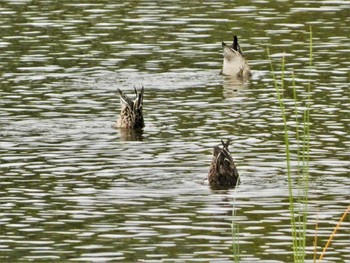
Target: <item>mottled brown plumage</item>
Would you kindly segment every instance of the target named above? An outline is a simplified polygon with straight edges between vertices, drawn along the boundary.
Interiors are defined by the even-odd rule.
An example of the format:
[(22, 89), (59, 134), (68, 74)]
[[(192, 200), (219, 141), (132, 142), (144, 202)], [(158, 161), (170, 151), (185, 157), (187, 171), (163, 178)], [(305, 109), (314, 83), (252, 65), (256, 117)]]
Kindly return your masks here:
[(121, 112), (119, 117), (115, 123), (114, 126), (115, 128), (138, 129), (140, 129), (144, 127), (143, 108), (143, 99), (144, 87), (142, 87), (140, 93), (137, 92), (136, 88), (134, 88), (136, 96), (136, 97), (134, 101), (127, 96), (119, 89), (118, 88), (118, 92), (120, 96), (121, 108)]
[(239, 176), (235, 165), (228, 148), (230, 141), (228, 139), (226, 143), (222, 140), (223, 149), (218, 146), (214, 147), (213, 156), (208, 175), (208, 180), (211, 187), (215, 189), (223, 189), (232, 188), (236, 186), (239, 182)]

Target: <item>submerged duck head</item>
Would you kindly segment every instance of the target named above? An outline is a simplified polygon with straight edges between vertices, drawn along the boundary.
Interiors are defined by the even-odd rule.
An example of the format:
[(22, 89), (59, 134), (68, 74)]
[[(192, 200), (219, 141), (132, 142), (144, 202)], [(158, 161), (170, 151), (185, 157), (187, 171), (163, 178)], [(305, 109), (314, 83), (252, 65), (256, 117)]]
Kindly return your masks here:
[(221, 148), (218, 146), (214, 147), (213, 156), (208, 175), (209, 184), (212, 188), (217, 189), (223, 189), (232, 188), (236, 186), (239, 182), (239, 176), (235, 165), (231, 155), (228, 148), (231, 140), (227, 140), (225, 143), (222, 139), (221, 142), (223, 147)]
[(126, 95), (119, 89), (118, 90), (119, 96), (120, 94), (121, 110), (120, 115), (119, 117), (114, 125), (115, 128), (139, 129), (143, 128), (145, 125), (144, 126), (143, 110), (142, 112), (143, 106), (143, 99), (144, 87), (142, 87), (140, 93), (137, 92), (136, 88), (134, 88), (136, 96), (134, 100), (131, 99)]
[(233, 36), (233, 42), (231, 46), (228, 45), (224, 42), (222, 42), (223, 52), (223, 67), (221, 73), (225, 75), (228, 75), (240, 78), (249, 78), (251, 75), (250, 68), (244, 56), (239, 44), (238, 45), (238, 40), (237, 36)]

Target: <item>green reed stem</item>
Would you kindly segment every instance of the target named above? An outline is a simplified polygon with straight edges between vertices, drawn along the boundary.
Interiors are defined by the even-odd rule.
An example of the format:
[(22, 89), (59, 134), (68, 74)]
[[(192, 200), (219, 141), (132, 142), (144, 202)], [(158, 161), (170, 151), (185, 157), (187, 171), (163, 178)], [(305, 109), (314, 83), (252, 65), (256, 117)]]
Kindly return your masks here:
[[(305, 171), (303, 175), (304, 183), (303, 187), (304, 191), (304, 195), (303, 218), (304, 219), (303, 224), (304, 228), (303, 229), (303, 241), (304, 253), (305, 255), (306, 239), (306, 227), (307, 221), (308, 201), (309, 181), (309, 177), (310, 145), (310, 120), (311, 98), (311, 77), (309, 74), (309, 80), (307, 92), (307, 98), (306, 117), (304, 121), (304, 128), (306, 137), (304, 140), (306, 148), (303, 152), (305, 156), (305, 163), (303, 163), (303, 170)], [(312, 33), (312, 29), (310, 25), (310, 37), (309, 56), (310, 62), (309, 66), (311, 71), (313, 60), (313, 52)]]
[(234, 219), (236, 214), (235, 209), (236, 191), (239, 181), (238, 179), (234, 191), (234, 195), (232, 209), (232, 219), (231, 224), (232, 242), (232, 248), (233, 250), (235, 263), (239, 263), (240, 261), (240, 256), (239, 237), (239, 225), (237, 224), (235, 224)]
[(314, 263), (316, 263), (317, 246), (318, 230), (318, 213), (316, 219), (315, 232), (314, 241), (313, 243), (314, 247), (313, 262)]
[[(298, 255), (298, 244), (296, 234), (295, 211), (294, 202), (291, 173), (290, 148), (289, 141), (287, 121), (285, 110), (285, 107), (281, 93), (284, 91), (281, 91), (279, 86), (275, 75), (272, 61), (270, 55), (269, 49), (267, 47), (267, 51), (270, 61), (270, 65), (274, 84), (276, 91), (284, 125), (284, 141), (286, 148), (286, 157), (287, 173), (288, 181), (289, 203), (290, 215), (292, 231), (293, 251), (295, 261), (297, 261), (296, 258)], [(284, 86), (284, 79), (285, 59), (283, 55), (282, 60), (282, 73), (281, 90)]]
[[(309, 81), (307, 91), (307, 97), (306, 108), (303, 113), (302, 122), (303, 122), (302, 137), (301, 139), (299, 128), (300, 123), (298, 115), (298, 99), (296, 91), (294, 71), (293, 73), (292, 71), (293, 87), (294, 110), (296, 125), (297, 160), (297, 204), (295, 204), (293, 193), (293, 188), (291, 170), (291, 160), (290, 141), (288, 133), (286, 110), (286, 106), (284, 103), (283, 93), (285, 86), (285, 56), (282, 57), (282, 61), (281, 80), (279, 85), (275, 75), (272, 61), (270, 55), (269, 49), (267, 47), (267, 51), (270, 61), (270, 65), (274, 84), (276, 91), (284, 126), (284, 141), (286, 149), (286, 161), (288, 182), (289, 204), (292, 233), (292, 235), (294, 262), (304, 262), (305, 258), (306, 234), (308, 201), (309, 179), (310, 144), (310, 119), (311, 97), (311, 77), (309, 74)], [(312, 31), (310, 26), (310, 69), (311, 71), (312, 63)]]
[(310, 38), (309, 53), (310, 67), (312, 67), (313, 63), (313, 44), (312, 39), (313, 37), (312, 32), (312, 28), (313, 27), (309, 26), (310, 34)]
[(240, 256), (239, 239), (239, 227), (236, 223), (235, 225), (232, 221), (231, 227), (232, 231), (232, 238), (233, 242), (232, 247), (233, 247), (234, 259), (236, 263), (239, 263), (240, 261)]
[(294, 106), (294, 110), (296, 126), (296, 130), (297, 154), (297, 171), (298, 193), (298, 214), (298, 225), (297, 223), (298, 231), (296, 232), (297, 238), (297, 247), (298, 249), (297, 258), (302, 261), (303, 256), (305, 252), (305, 243), (303, 242), (304, 238), (300, 233), (304, 233), (303, 228), (304, 224), (302, 224), (300, 217), (301, 214), (303, 214), (302, 206), (299, 204), (302, 204), (304, 200), (301, 198), (305, 195), (302, 191), (302, 184), (303, 180), (302, 175), (300, 171), (302, 168), (300, 165), (300, 148), (299, 125), (298, 111), (297, 107), (298, 103), (298, 99), (296, 91), (295, 80), (294, 72), (292, 72), (292, 84), (293, 92)]

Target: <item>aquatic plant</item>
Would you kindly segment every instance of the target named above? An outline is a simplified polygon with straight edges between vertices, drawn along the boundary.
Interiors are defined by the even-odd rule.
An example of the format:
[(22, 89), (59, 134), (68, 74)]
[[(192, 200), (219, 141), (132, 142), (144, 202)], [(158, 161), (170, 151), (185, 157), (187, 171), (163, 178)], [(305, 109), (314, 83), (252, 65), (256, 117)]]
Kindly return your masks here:
[(235, 204), (235, 199), (236, 195), (235, 193), (237, 189), (238, 183), (239, 185), (239, 180), (236, 181), (236, 186), (234, 189), (234, 195), (232, 209), (232, 219), (231, 224), (232, 242), (232, 246), (235, 263), (236, 263), (240, 262), (240, 256), (239, 237), (239, 226), (234, 220), (236, 215)]
[[(347, 214), (350, 213), (350, 205), (349, 205), (341, 217), (339, 221), (335, 227), (331, 235), (330, 235), (328, 240), (320, 256), (318, 262), (321, 262), (326, 252), (326, 251), (330, 245), (332, 240), (334, 239), (335, 234), (340, 227), (341, 224), (344, 220)], [(316, 250), (315, 248), (314, 257), (314, 262), (316, 262)], [(315, 235), (315, 240), (314, 245), (316, 249), (316, 243), (317, 239)]]
[[(306, 231), (308, 206), (309, 172), (310, 135), (310, 120), (311, 86), (311, 80), (310, 78), (306, 92), (306, 101), (299, 101), (296, 90), (294, 73), (292, 73), (292, 86), (294, 106), (292, 110), (295, 117), (295, 136), (297, 153), (297, 173), (295, 178), (292, 174), (291, 159), (291, 129), (288, 125), (287, 108), (283, 92), (286, 88), (285, 81), (285, 56), (282, 56), (281, 67), (281, 76), (279, 80), (277, 79), (271, 58), (269, 49), (267, 47), (267, 53), (269, 57), (270, 61), (271, 72), (283, 121), (284, 127), (284, 140), (286, 156), (286, 163), (288, 183), (289, 203), (290, 216), (292, 233), (293, 250), (294, 262), (304, 262), (305, 258), (306, 236)], [(309, 67), (312, 68), (312, 31), (310, 26), (310, 59)], [(300, 104), (304, 104), (302, 115), (302, 119), (298, 118), (299, 114), (298, 107)], [(292, 191), (296, 188), (296, 197)]]
[[(288, 193), (293, 254), (294, 262), (301, 263), (305, 262), (306, 252), (306, 237), (308, 210), (309, 177), (310, 177), (309, 169), (310, 155), (310, 122), (311, 100), (311, 93), (312, 83), (310, 74), (308, 84), (302, 96), (298, 96), (295, 81), (294, 71), (290, 72), (292, 81), (290, 86), (286, 86), (285, 56), (282, 56), (281, 65), (281, 74), (279, 80), (276, 76), (269, 49), (267, 47), (267, 53), (269, 58), (273, 83), (276, 90), (276, 94), (283, 122), (285, 151), (286, 157), (286, 170), (288, 185)], [(317, 262), (321, 262), (337, 231), (348, 213), (350, 213), (350, 206), (348, 206), (330, 235)], [(232, 230), (233, 250), (235, 258), (235, 262), (239, 262), (240, 258), (239, 253), (239, 232), (238, 225), (232, 220), (231, 227)], [(313, 55), (312, 30), (310, 26), (309, 59), (309, 69), (311, 72), (313, 65)], [(292, 108), (288, 108), (289, 104), (285, 103), (286, 100), (285, 95), (287, 89), (291, 89), (292, 93), (292, 100), (294, 103)], [(296, 169), (292, 169), (292, 149), (296, 149), (296, 156), (297, 160)], [(317, 224), (314, 239), (314, 262), (316, 263)], [(295, 128), (290, 127), (289, 123), (294, 115)], [(235, 216), (235, 210), (233, 205), (232, 219)], [(295, 138), (290, 137), (295, 133)], [(304, 96), (304, 100), (300, 99)], [(295, 141), (295, 145), (291, 144)]]

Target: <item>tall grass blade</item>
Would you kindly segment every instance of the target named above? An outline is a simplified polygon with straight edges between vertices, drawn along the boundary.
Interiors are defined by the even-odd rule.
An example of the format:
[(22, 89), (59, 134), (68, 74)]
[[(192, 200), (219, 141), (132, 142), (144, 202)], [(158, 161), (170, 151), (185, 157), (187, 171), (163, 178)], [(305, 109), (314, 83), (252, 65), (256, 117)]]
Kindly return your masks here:
[[(303, 190), (302, 196), (302, 200), (299, 204), (303, 206), (302, 211), (302, 216), (303, 220), (304, 221), (300, 222), (303, 227), (302, 231), (300, 232), (301, 236), (302, 243), (300, 244), (303, 249), (303, 257), (305, 256), (306, 238), (307, 215), (308, 207), (308, 202), (309, 180), (309, 171), (310, 149), (310, 121), (311, 99), (311, 77), (309, 74), (309, 79), (307, 91), (307, 103), (306, 110), (304, 116), (303, 131), (304, 129), (303, 140), (304, 143), (303, 148), (303, 171), (302, 182), (304, 183), (298, 186)], [(310, 70), (312, 69), (313, 57), (312, 32), (312, 29), (310, 25), (310, 30), (309, 59), (309, 63)]]
[(233, 244), (232, 244), (234, 256), (234, 261), (235, 263), (239, 263), (240, 261), (240, 256), (239, 239), (239, 227), (236, 223), (235, 225), (232, 221), (231, 227), (232, 231), (232, 236)]
[[(285, 106), (283, 102), (283, 95), (281, 95), (282, 92), (278, 84), (274, 71), (273, 65), (268, 47), (267, 52), (269, 57), (271, 70), (274, 84), (276, 91), (277, 97), (282, 115), (284, 126), (284, 141), (286, 148), (286, 159), (287, 171), (288, 183), (289, 201), (290, 217), (291, 221), (292, 233), (293, 249), (294, 259), (296, 259), (298, 252), (298, 246), (296, 234), (295, 212), (293, 191), (291, 173), (290, 150), (289, 144), (288, 129), (286, 116), (285, 111)], [(284, 71), (285, 59), (283, 55), (282, 60), (282, 72), (281, 89), (284, 85)]]
[(346, 216), (350, 211), (350, 205), (349, 205), (343, 214), (339, 221), (335, 227), (326, 244), (319, 258), (319, 261), (317, 262), (321, 262), (326, 252), (326, 251), (330, 245), (331, 241), (333, 240), (335, 235), (337, 231), (340, 227), (341, 224), (344, 220)]
[(317, 246), (318, 228), (318, 216), (317, 216), (315, 228), (315, 233), (313, 245), (314, 245), (314, 251), (313, 262), (316, 263)]
[(231, 231), (232, 237), (232, 246), (234, 257), (235, 263), (239, 263), (240, 261), (240, 256), (239, 237), (239, 225), (235, 223), (234, 219), (235, 219), (236, 212), (235, 207), (236, 195), (236, 191), (238, 186), (239, 180), (237, 180), (236, 186), (234, 189), (234, 195), (232, 209)]
[[(305, 258), (306, 237), (306, 233), (308, 201), (309, 179), (310, 144), (310, 119), (311, 97), (311, 78), (309, 74), (309, 81), (307, 89), (307, 97), (306, 106), (302, 118), (302, 131), (299, 131), (300, 123), (298, 116), (298, 98), (296, 92), (294, 72), (292, 73), (293, 85), (294, 112), (295, 116), (296, 126), (297, 158), (297, 197), (295, 201), (293, 194), (293, 186), (291, 170), (291, 154), (289, 132), (287, 123), (286, 106), (284, 99), (283, 93), (285, 85), (285, 56), (282, 57), (281, 68), (281, 79), (279, 83), (277, 80), (270, 54), (269, 49), (267, 48), (273, 80), (282, 117), (284, 126), (284, 140), (286, 152), (286, 159), (289, 199), (289, 205), (292, 233), (294, 262), (304, 262)], [(310, 26), (310, 64), (309, 66), (311, 71), (312, 63), (312, 31)], [(300, 137), (300, 133), (302, 133), (302, 137)]]

